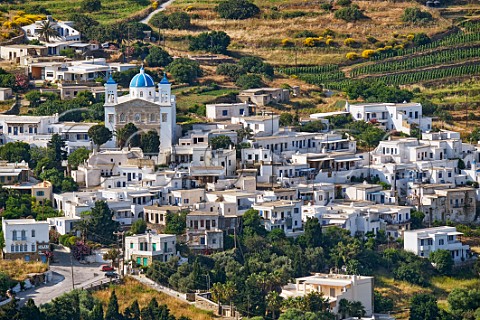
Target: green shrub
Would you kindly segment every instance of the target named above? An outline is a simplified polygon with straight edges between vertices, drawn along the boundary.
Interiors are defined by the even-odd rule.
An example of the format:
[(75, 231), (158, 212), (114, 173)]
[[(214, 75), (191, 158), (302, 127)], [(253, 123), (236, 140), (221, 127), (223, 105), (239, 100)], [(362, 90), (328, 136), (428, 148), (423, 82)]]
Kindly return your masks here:
[(250, 18), (258, 14), (261, 10), (256, 5), (249, 1), (245, 0), (227, 0), (221, 3), (214, 9), (219, 13), (220, 17), (226, 19), (241, 20)]
[(229, 63), (222, 63), (217, 66), (216, 71), (217, 74), (226, 76), (233, 80), (237, 80), (239, 76), (240, 76), (246, 73), (245, 69), (240, 65), (239, 64)]
[(242, 89), (261, 88), (264, 84), (261, 77), (259, 75), (253, 74), (244, 74), (246, 75), (242, 75), (236, 80), (236, 85)]
[(91, 12), (100, 11), (102, 7), (101, 1), (99, 0), (83, 0), (81, 4), (81, 10), (84, 12)]
[(357, 6), (350, 6), (348, 7), (342, 8), (336, 11), (334, 15), (335, 19), (340, 19), (349, 22), (354, 22), (361, 19), (365, 18), (365, 15), (361, 12)]
[(228, 45), (229, 45), (231, 40), (229, 36), (225, 32), (221, 31), (213, 31), (211, 32), (204, 32), (195, 37), (191, 37), (190, 40), (189, 50), (194, 51), (198, 50), (202, 50), (213, 53), (226, 53)]
[(351, 0), (337, 0), (336, 3), (336, 5), (341, 6), (345, 6), (343, 7), (349, 6), (353, 3), (352, 2)]
[(406, 8), (402, 16), (402, 21), (406, 23), (415, 23), (413, 24), (429, 22), (433, 20), (432, 16), (429, 12), (423, 11), (418, 8)]
[(303, 38), (314, 37), (318, 37), (318, 35), (312, 31), (308, 30), (303, 30), (294, 34), (294, 38)]
[(328, 2), (329, 3), (324, 3), (320, 5), (320, 8), (323, 10), (328, 12), (332, 10), (333, 8), (333, 7), (332, 3)]

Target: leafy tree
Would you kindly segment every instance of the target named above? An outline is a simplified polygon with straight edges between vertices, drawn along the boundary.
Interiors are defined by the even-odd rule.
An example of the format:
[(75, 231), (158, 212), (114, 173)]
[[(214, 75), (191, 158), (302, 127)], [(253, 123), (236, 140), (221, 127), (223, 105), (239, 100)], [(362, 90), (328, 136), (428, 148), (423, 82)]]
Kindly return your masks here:
[(397, 280), (403, 280), (413, 284), (422, 285), (424, 285), (426, 281), (417, 268), (417, 267), (412, 264), (410, 264), (402, 263), (394, 272), (394, 278)]
[(92, 140), (98, 148), (103, 144), (110, 140), (112, 137), (112, 133), (109, 129), (102, 125), (96, 125), (91, 127), (88, 131), (88, 135)]
[(303, 132), (320, 132), (324, 130), (325, 130), (326, 127), (324, 123), (323, 123), (319, 120), (313, 120), (315, 121), (310, 121), (306, 123), (303, 125), (297, 127), (297, 130)]
[(410, 305), (410, 320), (419, 320), (432, 319), (436, 319), (439, 314), (439, 310), (436, 299), (432, 294), (419, 293), (421, 294), (416, 294), (412, 297)]
[(167, 71), (171, 73), (175, 80), (179, 83), (187, 83), (192, 84), (196, 82), (197, 78), (201, 76), (202, 72), (199, 64), (195, 61), (185, 58), (180, 58), (175, 60), (167, 66)]
[(139, 147), (140, 145), (140, 137), (138, 129), (133, 123), (127, 123), (124, 127), (119, 129), (116, 134), (117, 138), (117, 143), (119, 148), (122, 148), (126, 146), (131, 147)]
[(120, 252), (118, 249), (114, 248), (111, 248), (113, 249), (109, 249), (103, 256), (103, 259), (109, 261), (107, 260), (111, 260), (112, 262), (112, 266), (118, 266), (118, 262), (117, 264), (118, 259), (120, 256)]
[(264, 84), (262, 80), (262, 79), (259, 75), (255, 74), (245, 74), (240, 76), (239, 76), (235, 83), (235, 85), (243, 89), (259, 88), (265, 85)]
[(413, 93), (407, 90), (403, 90), (393, 86), (389, 86), (382, 82), (374, 81), (376, 82), (362, 81), (358, 81), (346, 86), (345, 90), (347, 94), (350, 99), (357, 99), (361, 97), (369, 102), (382, 102), (401, 103), (405, 101), (409, 102), (413, 97)]
[(171, 13), (168, 17), (168, 27), (171, 29), (180, 29), (180, 30), (184, 29), (188, 29), (191, 27), (190, 16), (185, 12), (184, 12), (178, 11), (180, 12), (175, 12)]
[(25, 97), (30, 103), (29, 107), (31, 108), (35, 108), (39, 106), (41, 101), (41, 94), (40, 92), (36, 90), (32, 90), (25, 94)]
[(194, 51), (201, 50), (213, 53), (226, 53), (228, 47), (231, 41), (231, 38), (225, 32), (221, 31), (214, 31), (210, 32), (204, 32), (195, 37), (190, 38), (189, 50)]
[(294, 121), (294, 117), (291, 113), (285, 112), (280, 115), (280, 117), (279, 122), (281, 126), (288, 126), (293, 125)]
[(41, 38), (42, 38), (48, 43), (50, 42), (50, 38), (55, 38), (59, 37), (59, 35), (58, 31), (54, 28), (52, 22), (50, 20), (42, 21), (42, 22), (40, 26), (39, 32), (38, 32)]
[(304, 234), (299, 237), (299, 243), (303, 244), (306, 247), (312, 248), (321, 246), (322, 242), (322, 229), (317, 218), (308, 218), (305, 224), (304, 229)]
[[(431, 42), (431, 39), (424, 33), (418, 33), (414, 35), (413, 43), (415, 46), (419, 46), (427, 44)], [(424, 115), (425, 113), (424, 106), (422, 104), (423, 110)]]
[(172, 58), (166, 51), (161, 48), (157, 46), (152, 46), (149, 51), (149, 53), (146, 58), (145, 60), (148, 66), (151, 67), (164, 67), (171, 63), (173, 59)]
[(102, 5), (100, 0), (83, 0), (81, 4), (81, 10), (84, 12), (92, 12), (99, 11), (102, 9)]
[(93, 39), (92, 36), (92, 31), (95, 27), (99, 25), (99, 22), (95, 20), (91, 17), (87, 15), (81, 13), (75, 12), (76, 13), (72, 13), (69, 17), (69, 21), (73, 21), (74, 25), (74, 28), (80, 32), (82, 37), (83, 38), (87, 40)]
[(159, 151), (160, 143), (160, 138), (156, 130), (151, 130), (141, 136), (141, 148), (145, 155), (149, 155), (150, 158), (153, 155), (158, 155)]
[(133, 223), (131, 228), (130, 231), (133, 234), (141, 234), (145, 233), (146, 229), (147, 229), (147, 225), (144, 219), (138, 219)]
[(33, 200), (31, 196), (25, 194), (19, 195), (21, 194), (11, 193), (6, 201), (6, 206), (5, 210), (0, 214), (6, 219), (13, 219), (26, 218), (32, 214), (32, 208)]
[(163, 12), (159, 12), (152, 16), (152, 17), (150, 21), (151, 25), (157, 28), (161, 29), (165, 29), (170, 28), (169, 20), (167, 15)]
[(425, 217), (425, 214), (421, 211), (419, 211), (415, 210), (411, 212), (411, 216), (410, 220), (411, 224), (411, 229), (421, 229), (423, 226), (423, 221)]
[(279, 317), (279, 320), (318, 320), (320, 319), (318, 315), (312, 312), (306, 312), (298, 309), (292, 308), (293, 309), (289, 309)]
[(435, 264), (435, 268), (442, 274), (443, 274), (447, 275), (451, 273), (453, 268), (454, 262), (452, 257), (450, 251), (441, 249), (430, 253), (429, 260), (433, 263)]
[(219, 13), (220, 17), (226, 19), (241, 20), (250, 18), (258, 14), (260, 10), (256, 5), (249, 1), (245, 0), (227, 0), (220, 3), (215, 9)]
[(366, 18), (365, 17), (365, 15), (361, 12), (357, 6), (348, 6), (335, 11), (334, 18), (343, 20), (347, 22), (354, 22), (358, 20)]
[(256, 57), (246, 56), (248, 57), (243, 57), (240, 59), (238, 64), (245, 70), (250, 73), (262, 73), (270, 77), (274, 76), (274, 71), (272, 67), (268, 64), (263, 62), (263, 60), (257, 57)]
[(9, 142), (4, 145), (0, 147), (0, 159), (5, 160), (12, 163), (17, 162), (25, 161), (30, 163), (30, 145), (26, 143), (22, 142)]
[(165, 233), (172, 234), (177, 234), (177, 235), (185, 233), (186, 225), (186, 217), (187, 213), (185, 212), (181, 212), (179, 213), (167, 213), (166, 218), (166, 224)]
[(117, 298), (114, 290), (113, 290), (109, 300), (105, 316), (106, 319), (113, 320), (121, 320), (122, 318), (121, 314), (119, 312), (119, 307)]
[(258, 235), (262, 236), (266, 235), (266, 231), (265, 229), (261, 224), (261, 219), (258, 211), (253, 209), (250, 209), (246, 211), (242, 217), (243, 233), (245, 235), (250, 236), (255, 234)]
[(405, 9), (403, 14), (401, 18), (403, 22), (408, 23), (415, 23), (413, 24), (429, 22), (433, 20), (432, 16), (429, 12), (423, 11), (418, 8), (414, 7), (410, 7)]
[(226, 76), (231, 80), (236, 81), (240, 75), (246, 74), (246, 70), (241, 66), (237, 64), (233, 63), (222, 63), (217, 66), (216, 71), (217, 74)]
[(89, 233), (87, 238), (93, 241), (103, 244), (110, 244), (114, 243), (116, 239), (113, 233), (118, 230), (120, 224), (112, 219), (113, 214), (110, 210), (106, 202), (102, 201), (96, 201), (94, 207), (92, 208), (89, 223)]
[(383, 296), (380, 292), (376, 291), (374, 291), (374, 312), (379, 313), (386, 313), (393, 310), (394, 304), (393, 300), (387, 297)]
[(217, 136), (210, 138), (209, 143), (212, 148), (212, 149), (216, 150), (217, 149), (228, 149), (232, 144), (231, 138), (225, 135), (220, 135), (218, 136)]
[(455, 288), (448, 296), (447, 300), (449, 304), (451, 310), (453, 314), (459, 317), (467, 318), (465, 313), (471, 312), (480, 308), (480, 290), (476, 288), (472, 289)]
[(71, 167), (73, 170), (77, 169), (79, 165), (89, 158), (90, 152), (91, 151), (85, 148), (86, 147), (82, 147), (75, 150), (67, 157), (68, 163)]

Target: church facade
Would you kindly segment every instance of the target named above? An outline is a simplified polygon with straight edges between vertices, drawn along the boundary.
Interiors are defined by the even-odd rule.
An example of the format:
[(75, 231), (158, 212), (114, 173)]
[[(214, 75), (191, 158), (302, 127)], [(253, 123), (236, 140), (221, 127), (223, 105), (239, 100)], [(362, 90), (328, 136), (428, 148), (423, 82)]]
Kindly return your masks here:
[(145, 73), (142, 66), (139, 73), (132, 78), (129, 87), (129, 94), (119, 97), (116, 83), (111, 76), (105, 84), (105, 125), (109, 130), (113, 132), (113, 138), (104, 145), (106, 148), (115, 148), (117, 143), (116, 132), (127, 124), (132, 123), (139, 129), (139, 133), (145, 133), (152, 129), (158, 132), (160, 139), (160, 151), (158, 159), (159, 163), (165, 164), (169, 162), (172, 154), (172, 149), (176, 142), (176, 97), (171, 94), (171, 85), (165, 75), (156, 88), (153, 78), (149, 75)]

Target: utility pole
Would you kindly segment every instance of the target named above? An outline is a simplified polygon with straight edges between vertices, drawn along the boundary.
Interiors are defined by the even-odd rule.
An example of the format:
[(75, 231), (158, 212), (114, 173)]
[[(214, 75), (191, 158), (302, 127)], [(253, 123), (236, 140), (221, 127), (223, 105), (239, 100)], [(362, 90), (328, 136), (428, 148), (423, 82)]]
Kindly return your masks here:
[[(124, 236), (125, 232), (124, 231), (120, 231), (118, 232), (114, 232), (114, 236), (115, 234), (117, 237), (117, 249), (119, 253), (118, 262), (118, 267), (120, 276), (124, 277), (124, 268), (123, 264), (124, 260), (124, 251), (125, 253), (124, 246)], [(119, 241), (121, 241), (121, 249), (120, 246)], [(122, 263), (119, 262), (121, 261)]]
[(70, 255), (71, 269), (72, 285), (72, 290), (76, 289), (75, 288), (74, 274), (73, 259), (73, 252), (71, 248), (70, 251)]

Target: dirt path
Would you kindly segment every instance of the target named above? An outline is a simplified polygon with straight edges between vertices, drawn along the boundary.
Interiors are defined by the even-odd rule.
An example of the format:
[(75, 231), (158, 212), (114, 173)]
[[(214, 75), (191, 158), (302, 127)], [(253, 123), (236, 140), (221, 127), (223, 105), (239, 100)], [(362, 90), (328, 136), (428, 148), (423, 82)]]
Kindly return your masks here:
[(145, 24), (149, 24), (149, 22), (153, 16), (159, 12), (164, 10), (175, 1), (173, 0), (168, 0), (168, 1), (163, 3), (159, 5), (159, 7), (148, 15), (147, 17), (140, 21), (141, 23)]

